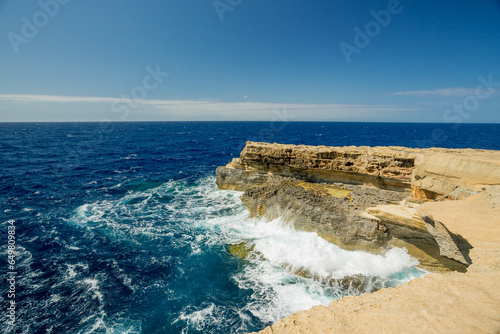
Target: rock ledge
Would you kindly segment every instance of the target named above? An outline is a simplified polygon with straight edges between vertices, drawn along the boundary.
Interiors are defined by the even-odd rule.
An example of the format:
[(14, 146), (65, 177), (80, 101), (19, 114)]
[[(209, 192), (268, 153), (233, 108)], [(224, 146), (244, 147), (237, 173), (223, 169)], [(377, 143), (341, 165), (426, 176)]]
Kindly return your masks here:
[(260, 333), (365, 333), (369, 332), (402, 333), (432, 332), (445, 333), (500, 333), (500, 181), (500, 151), (466, 149), (456, 150), (438, 148), (416, 149), (401, 147), (348, 147), (302, 146), (248, 142), (239, 157), (226, 166), (217, 168), (217, 183), (219, 188), (244, 191), (242, 198), (252, 215), (262, 215), (271, 219), (282, 216), (294, 223), (297, 229), (317, 232), (321, 237), (345, 249), (359, 249), (374, 252), (392, 246), (406, 247), (411, 254), (419, 259), (421, 267), (441, 274), (431, 274), (394, 289), (383, 289), (375, 293), (333, 301), (328, 307), (318, 306), (310, 310), (296, 313), (265, 329)]

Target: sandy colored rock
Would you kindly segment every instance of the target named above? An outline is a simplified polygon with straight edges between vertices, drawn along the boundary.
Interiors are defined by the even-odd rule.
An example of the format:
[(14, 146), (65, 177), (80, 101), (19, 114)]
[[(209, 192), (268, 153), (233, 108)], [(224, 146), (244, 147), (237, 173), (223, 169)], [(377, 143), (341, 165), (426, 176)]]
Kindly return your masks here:
[[(235, 159), (225, 168), (251, 171), (262, 174), (272, 173), (271, 174), (298, 178), (313, 182), (342, 182), (354, 184), (372, 184), (385, 189), (403, 190), (409, 188), (413, 169), (413, 163), (416, 157), (416, 153), (404, 147), (339, 147), (292, 145), (248, 142), (241, 153), (240, 159)], [(221, 189), (225, 189), (227, 184), (231, 187), (231, 182), (226, 183), (223, 178), (218, 178), (217, 183)], [(237, 181), (239, 185), (246, 183)], [(230, 174), (231, 170), (224, 172)]]
[(377, 292), (356, 297), (346, 297), (332, 302), (328, 307), (316, 306), (310, 310), (298, 312), (259, 332), (269, 334), (352, 333), (500, 333), (500, 250), (500, 187), (488, 187), (485, 192), (463, 201), (454, 201), (427, 203), (423, 208), (436, 219), (442, 222), (450, 230), (461, 235), (469, 241), (474, 248), (470, 252), (472, 263), (467, 273), (430, 274), (393, 289), (382, 289)]
[(440, 255), (457, 261), (466, 265), (470, 265), (472, 262), (469, 255), (469, 252), (472, 246), (460, 235), (450, 232), (444, 224), (435, 218), (423, 208), (419, 208), (419, 212), (425, 223), (426, 228), (433, 236), (439, 246), (440, 251)]
[(403, 333), (465, 333), (469, 334), (488, 333), (498, 333), (500, 329), (500, 294), (491, 292), (500, 284), (500, 275), (496, 273), (482, 274), (468, 274), (451, 273), (429, 275), (422, 279), (417, 279), (395, 289), (384, 289), (377, 292), (356, 297), (346, 297), (340, 301), (334, 301), (328, 307), (317, 306), (307, 311), (299, 312), (258, 333), (267, 334), (299, 334), (392, 333), (396, 334)]
[[(428, 198), (432, 199), (449, 193), (458, 188), (469, 191), (480, 191), (484, 185), (500, 185), (500, 152), (489, 150), (430, 148), (428, 149), (418, 149), (402, 147), (371, 147), (363, 146), (335, 147), (277, 144), (253, 142), (248, 142), (238, 158), (233, 159), (227, 166), (217, 168), (217, 185), (222, 189), (246, 190), (254, 184), (263, 185), (270, 176), (275, 175), (298, 178), (311, 182), (336, 182), (354, 184), (371, 184), (380, 188), (402, 191), (411, 187), (415, 197)], [(466, 198), (469, 194), (464, 192), (459, 194), (459, 198)], [(252, 179), (247, 182), (245, 178)]]
[[(328, 307), (320, 306), (288, 316), (259, 333), (500, 333), (500, 151), (486, 150), (429, 148), (417, 149), (398, 147), (348, 147), (302, 146), (248, 142), (239, 158), (217, 169), (217, 184), (222, 189), (234, 189), (246, 191), (243, 199), (251, 211), (272, 214), (274, 209), (276, 213), (292, 212), (293, 218), (307, 222), (302, 228), (331, 230), (330, 241), (347, 247), (349, 243), (369, 249), (374, 244), (407, 247), (412, 254), (421, 253), (421, 265), (429, 254), (431, 259), (439, 257), (468, 268), (466, 273), (454, 272), (431, 274), (395, 288), (382, 289), (374, 293), (333, 301)], [(317, 186), (296, 186), (290, 191), (283, 191), (280, 185), (284, 178), (292, 182), (333, 183), (360, 185), (393, 191), (405, 195), (412, 193), (405, 204), (389, 205), (387, 201), (368, 206), (361, 206), (359, 211), (348, 209), (344, 211), (337, 209), (350, 203), (348, 197), (342, 205), (334, 207), (340, 198), (333, 196), (325, 201), (314, 194), (327, 193), (314, 191)], [(436, 246), (433, 252), (425, 243), (429, 236)], [(322, 205), (331, 200), (334, 210)], [(450, 198), (459, 200), (441, 201), (451, 193)], [(356, 200), (356, 192), (351, 191), (350, 197)], [(335, 223), (335, 219), (343, 220), (345, 224)]]
[(411, 207), (406, 206), (403, 204), (396, 205), (381, 205), (371, 208), (367, 208), (367, 213), (368, 213), (389, 224), (402, 226), (407, 227), (413, 229), (417, 233), (426, 233), (427, 231), (425, 224), (422, 218), (418, 214), (416, 209)]
[(354, 185), (337, 184), (333, 185), (316, 183), (311, 184), (303, 181), (288, 181), (281, 184), (249, 188), (241, 197), (251, 214), (265, 217), (269, 220), (280, 218), (293, 223), (297, 230), (313, 231), (326, 240), (344, 249), (355, 250), (377, 251), (386, 246), (390, 236), (378, 222), (355, 213), (364, 211), (368, 207), (390, 202), (397, 203), (405, 197), (404, 193)]
[[(417, 212), (416, 206), (403, 201), (401, 203), (389, 205), (379, 205), (375, 207), (370, 207), (366, 209), (367, 213), (379, 220), (391, 236), (385, 248), (395, 247), (406, 248), (409, 254), (418, 259), (420, 263), (419, 268), (433, 272), (446, 272), (446, 269), (464, 272), (470, 263), (468, 255), (462, 254), (455, 242), (459, 238), (453, 239), (449, 233), (438, 233), (428, 225)], [(441, 237), (440, 241), (446, 237), (445, 242), (437, 243), (436, 236)], [(463, 249), (467, 248), (464, 244)]]
[[(415, 161), (415, 167), (412, 179), (412, 185), (416, 186), (429, 192), (442, 195), (446, 195), (458, 188), (470, 192), (480, 192), (483, 186), (492, 185), (500, 185), (500, 152), (496, 151), (463, 149), (465, 150), (451, 150), (444, 152), (433, 152), (433, 151), (418, 155)], [(457, 198), (466, 198), (470, 194), (466, 192), (458, 192)]]
[(297, 230), (315, 232), (324, 239), (346, 250), (361, 250), (379, 254), (392, 247), (406, 248), (408, 253), (419, 260), (421, 269), (436, 272), (443, 272), (452, 270), (465, 271), (465, 262), (452, 257), (446, 258), (440, 255), (440, 248), (433, 236), (427, 229), (424, 222), (417, 213), (415, 208), (406, 205), (401, 202), (408, 194), (365, 186), (355, 185), (311, 183), (288, 178), (281, 183), (260, 187), (248, 188), (241, 197), (251, 214), (265, 217), (269, 220), (279, 218), (292, 223)]

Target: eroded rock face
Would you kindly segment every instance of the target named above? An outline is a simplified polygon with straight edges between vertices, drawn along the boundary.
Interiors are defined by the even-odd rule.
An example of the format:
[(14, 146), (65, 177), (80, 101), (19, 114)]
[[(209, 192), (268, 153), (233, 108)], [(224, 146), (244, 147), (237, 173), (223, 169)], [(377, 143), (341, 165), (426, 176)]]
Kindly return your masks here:
[[(419, 260), (421, 268), (434, 272), (439, 272), (446, 271), (446, 269), (463, 272), (470, 263), (464, 256), (460, 256), (449, 242), (454, 240), (459, 241), (459, 238), (452, 239), (449, 234), (444, 233), (439, 224), (439, 233), (435, 230), (431, 228), (427, 222), (428, 218), (422, 216), (418, 211), (419, 206), (405, 201), (403, 201), (397, 205), (379, 205), (375, 207), (367, 208), (367, 213), (379, 219), (381, 224), (385, 226), (392, 239), (388, 241), (388, 246), (405, 247), (411, 255)], [(439, 235), (446, 236), (446, 242), (442, 242), (436, 238)], [(455, 251), (443, 250), (444, 246)]]
[[(272, 185), (247, 189), (241, 198), (248, 208), (252, 215), (264, 216), (271, 220), (281, 217), (286, 221), (293, 222), (296, 229), (316, 232), (323, 238), (345, 249), (368, 249), (374, 251), (386, 245), (390, 237), (383, 225), (370, 218), (365, 218), (361, 214), (367, 207), (390, 202), (396, 203), (405, 197), (405, 193), (386, 191), (378, 189), (359, 186), (338, 184), (333, 185), (321, 184), (313, 184), (317, 187), (308, 186), (306, 182), (294, 183), (287, 182), (280, 185)], [(328, 193), (329, 189), (347, 190), (346, 195), (339, 198)]]
[(425, 222), (426, 229), (431, 233), (439, 246), (440, 251), (440, 255), (452, 259), (465, 265), (469, 265), (472, 264), (469, 254), (470, 250), (472, 247), (467, 240), (466, 240), (460, 235), (450, 232), (443, 223), (436, 219), (424, 208), (419, 208), (419, 213)]
[(439, 221), (449, 230), (461, 235), (474, 246), (470, 252), (472, 264), (465, 273), (430, 274), (393, 289), (383, 289), (375, 293), (349, 297), (334, 301), (328, 306), (317, 306), (309, 310), (298, 312), (259, 332), (263, 334), (292, 333), (302, 334), (319, 333), (489, 333), (499, 333), (500, 329), (500, 247), (500, 186), (486, 187), (485, 191), (461, 201), (429, 202), (421, 206), (426, 215), (433, 217), (433, 221)]
[(425, 154), (420, 154), (415, 161), (415, 166), (412, 178), (412, 184), (417, 193), (420, 189), (423, 193), (422, 198), (436, 198), (440, 196), (449, 194), (456, 190), (461, 189), (452, 195), (454, 198), (461, 199), (467, 198), (471, 192), (480, 192), (486, 186), (491, 186), (500, 185), (500, 152), (496, 151), (463, 149), (465, 150), (449, 150), (442, 152), (430, 151)]
[[(500, 247), (500, 152), (484, 150), (412, 149), (407, 148), (323, 147), (299, 146), (248, 142), (239, 159), (217, 170), (217, 183), (221, 189), (233, 189), (246, 191), (242, 198), (252, 214), (265, 215), (272, 218), (287, 214), (299, 229), (315, 231), (328, 240), (346, 249), (359, 248), (372, 251), (377, 247), (404, 246), (424, 267), (434, 271), (444, 268), (468, 272), (462, 273), (431, 274), (394, 289), (387, 289), (357, 297), (347, 297), (331, 303), (329, 307), (318, 306), (310, 310), (296, 313), (265, 329), (260, 333), (359, 333), (374, 332), (381, 333), (420, 332), (497, 333), (500, 328), (500, 289)], [(461, 201), (429, 201), (458, 190), (451, 196)], [(384, 197), (383, 193), (373, 191), (374, 187), (393, 190), (394, 197)], [(321, 188), (342, 187), (344, 192), (321, 190)], [(398, 201), (409, 194), (409, 186), (412, 194), (404, 201)], [(370, 199), (371, 195), (378, 196), (376, 200)], [(344, 186), (332, 184), (340, 181)], [(313, 186), (308, 186), (308, 182), (315, 182)]]
[[(469, 263), (466, 242), (451, 232), (440, 222), (427, 215), (417, 213), (416, 206), (408, 201), (404, 203), (398, 203), (407, 196), (415, 203), (423, 203), (461, 189), (453, 197), (461, 199), (488, 186), (500, 184), (500, 152), (484, 150), (454, 150), (437, 148), (425, 149), (415, 149), (400, 147), (336, 147), (292, 145), (248, 142), (239, 157), (226, 166), (217, 168), (217, 184), (219, 188), (246, 191), (241, 198), (253, 215), (266, 215), (270, 220), (279, 217), (294, 222), (296, 229), (316, 232), (325, 239), (345, 249), (358, 249), (375, 252), (385, 247), (397, 246), (404, 247), (421, 262), (421, 267), (433, 271), (440, 271), (447, 269), (463, 271)], [(337, 196), (340, 190), (349, 191), (349, 195)]]
[[(500, 152), (488, 150), (454, 149), (433, 148), (427, 149), (417, 149), (401, 147), (337, 147), (292, 145), (248, 142), (240, 156), (224, 167), (219, 167), (217, 171), (217, 184), (222, 189), (245, 190), (252, 186), (269, 184), (269, 179), (276, 175), (316, 182), (359, 184), (370, 184), (383, 189), (403, 191), (411, 188), (413, 197), (423, 199), (434, 199), (450, 193), (456, 189), (460, 189), (471, 192), (479, 192), (484, 186), (500, 185)], [(459, 192), (457, 199), (467, 198), (471, 193)]]
[[(402, 190), (409, 188), (416, 154), (408, 149), (400, 147), (338, 147), (290, 145), (248, 142), (241, 154), (239, 159), (235, 159), (226, 167), (239, 170), (244, 170), (262, 174), (270, 173), (276, 175), (292, 177), (315, 182), (339, 182), (355, 184), (362, 184), (369, 183), (385, 189)], [(225, 184), (232, 184), (219, 177), (216, 184), (225, 189)], [(220, 169), (221, 176), (232, 172)]]
[[(216, 171), (216, 183), (220, 189), (243, 191), (250, 188), (254, 187), (277, 184), (282, 183), (286, 178), (278, 175), (274, 175), (270, 173), (260, 173), (250, 170), (220, 166)], [(294, 177), (293, 180), (297, 180)]]
[(283, 179), (283, 183), (247, 189), (241, 198), (253, 216), (263, 216), (270, 220), (282, 217), (284, 221), (292, 222), (297, 230), (316, 232), (322, 238), (344, 249), (351, 250), (361, 250), (378, 253), (393, 246), (404, 247), (419, 260), (423, 269), (439, 272), (453, 270), (465, 271), (465, 266), (454, 259), (444, 258), (434, 237), (427, 229), (423, 220), (414, 211), (412, 216), (404, 210), (412, 209), (400, 203), (408, 194), (365, 186), (338, 184), (309, 183), (288, 178)]

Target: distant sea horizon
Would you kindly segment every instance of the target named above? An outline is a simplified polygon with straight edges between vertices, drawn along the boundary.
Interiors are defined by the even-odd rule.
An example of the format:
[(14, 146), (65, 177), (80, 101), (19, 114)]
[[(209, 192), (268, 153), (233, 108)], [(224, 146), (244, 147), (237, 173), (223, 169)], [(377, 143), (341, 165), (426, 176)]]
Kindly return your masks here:
[[(81, 121), (76, 120), (72, 121), (0, 121), (0, 124), (17, 123), (104, 123), (176, 123), (212, 123), (210, 122), (229, 123), (245, 122), (248, 123), (268, 123), (273, 121), (267, 120), (168, 120), (170, 121), (162, 120), (111, 120), (89, 121)], [(344, 121), (324, 120), (326, 121), (318, 120), (292, 120), (279, 123), (385, 123), (408, 124), (429, 124), (453, 126), (460, 125), (489, 124), (500, 124), (500, 122), (467, 122), (459, 123), (437, 122), (415, 122), (411, 121), (407, 122), (399, 121)]]
[[(358, 126), (356, 131), (364, 130), (361, 126), (367, 126), (372, 131), (377, 131), (377, 127), (383, 133), (383, 139), (374, 141), (374, 137), (359, 137), (363, 142), (359, 140), (351, 140), (358, 144), (346, 143), (341, 143), (337, 140), (332, 142), (331, 146), (347, 145), (366, 146), (385, 146), (384, 142), (390, 138), (390, 142), (397, 141), (393, 138), (404, 131), (414, 132), (407, 138), (400, 138), (400, 144), (389, 144), (395, 146), (405, 146), (413, 148), (441, 147), (446, 148), (471, 148), (500, 150), (500, 144), (495, 144), (495, 138), (500, 138), (500, 123), (451, 123), (417, 122), (352, 121), (289, 121), (283, 122), (278, 119), (263, 121), (234, 121), (224, 120), (194, 121), (184, 120), (162, 121), (117, 121), (113, 120), (93, 121), (42, 121), (0, 122), (0, 131), (2, 125), (25, 124), (98, 124), (100, 128), (106, 128), (121, 124), (204, 124), (239, 124), (253, 124), (253, 128), (260, 128), (257, 137), (254, 133), (250, 134), (250, 141), (259, 141), (272, 140), (276, 138), (282, 138), (282, 143), (298, 144), (296, 141), (288, 142), (281, 135), (287, 127), (295, 128), (301, 124), (306, 124), (311, 132), (317, 131), (315, 125), (323, 126), (327, 124), (329, 128), (334, 128), (336, 124), (344, 124), (352, 130), (352, 126)], [(303, 141), (299, 144), (308, 145), (329, 145), (322, 140), (317, 144), (318, 138), (313, 138), (309, 143)], [(398, 129), (390, 127), (399, 125)], [(325, 134), (317, 134), (321, 137)], [(413, 141), (408, 141), (410, 137)], [(351, 141), (349, 137), (347, 141)]]

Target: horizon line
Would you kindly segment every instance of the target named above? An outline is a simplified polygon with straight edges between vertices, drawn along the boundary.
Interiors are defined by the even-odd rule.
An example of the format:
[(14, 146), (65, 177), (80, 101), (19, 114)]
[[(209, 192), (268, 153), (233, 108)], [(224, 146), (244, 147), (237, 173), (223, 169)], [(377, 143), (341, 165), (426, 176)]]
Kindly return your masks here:
[[(0, 121), (0, 124), (15, 123), (266, 123), (270, 122), (277, 123), (380, 123), (403, 124), (434, 124), (455, 126), (457, 123), (441, 122), (406, 121), (350, 121), (320, 120), (299, 120), (281, 121), (259, 120), (182, 120), (168, 121), (156, 120), (152, 121), (144, 120), (140, 120), (132, 121), (128, 120), (84, 121), (79, 121), (74, 121)], [(490, 124), (500, 124), (500, 122), (464, 122), (459, 125)]]

